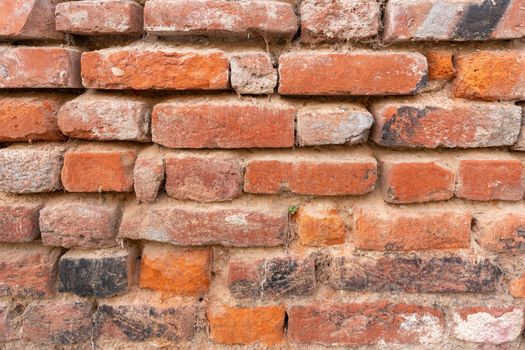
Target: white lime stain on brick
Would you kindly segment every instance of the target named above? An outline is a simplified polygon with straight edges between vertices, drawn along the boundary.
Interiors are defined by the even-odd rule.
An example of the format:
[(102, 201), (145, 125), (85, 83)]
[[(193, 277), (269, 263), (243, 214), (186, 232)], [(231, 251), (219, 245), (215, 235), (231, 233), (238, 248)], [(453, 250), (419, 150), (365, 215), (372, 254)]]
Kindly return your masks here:
[(237, 215), (233, 215), (227, 216), (225, 217), (225, 221), (230, 224), (237, 226), (244, 226), (248, 225), (248, 221), (246, 219), (246, 215), (248, 214), (239, 214)]
[(402, 315), (404, 319), (400, 326), (400, 330), (416, 334), (420, 343), (425, 344), (431, 344), (438, 343), (443, 338), (444, 330), (439, 318), (430, 314), (420, 314), (415, 313)]

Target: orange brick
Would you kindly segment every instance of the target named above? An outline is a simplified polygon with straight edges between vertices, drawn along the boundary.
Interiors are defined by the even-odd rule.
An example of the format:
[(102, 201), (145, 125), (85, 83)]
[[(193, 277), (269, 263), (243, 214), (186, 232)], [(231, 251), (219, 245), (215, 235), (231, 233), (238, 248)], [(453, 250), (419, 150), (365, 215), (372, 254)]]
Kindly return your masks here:
[(520, 277), (512, 279), (509, 285), (509, 292), (513, 297), (520, 298), (525, 298), (525, 273), (522, 273)]
[(55, 30), (55, 1), (43, 0), (4, 0), (0, 5), (0, 38), (17, 39), (63, 39), (63, 34)]
[(307, 246), (319, 247), (345, 243), (345, 223), (339, 214), (337, 209), (327, 204), (321, 205), (307, 205), (300, 207), (297, 213), (297, 230), (301, 244)]
[(519, 159), (464, 159), (460, 161), (458, 180), (458, 187), (456, 191), (456, 195), (461, 198), (484, 201), (495, 200), (512, 200), (517, 201), (523, 198), (525, 190), (525, 176), (523, 164)]
[(381, 161), (382, 171), (382, 189), (384, 200), (390, 203), (417, 203), (450, 199), (454, 195), (455, 175), (453, 171), (445, 165), (440, 162), (429, 159), (420, 159), (414, 158), (414, 161), (406, 160), (402, 158), (392, 157), (388, 157)]
[(86, 87), (98, 89), (130, 89), (143, 90), (147, 89), (198, 90), (217, 90), (229, 88), (229, 63), (224, 53), (220, 51), (188, 51), (169, 49), (110, 48), (103, 50), (83, 53), (81, 61), (83, 82)]
[(284, 337), (284, 327), (285, 311), (283, 306), (268, 306), (248, 308), (240, 308), (223, 306), (222, 309), (216, 308), (210, 308), (208, 316), (210, 327), (210, 335), (213, 341), (217, 343), (232, 345), (235, 344), (248, 344), (261, 343), (268, 346), (277, 344), (282, 342)]
[(142, 253), (140, 277), (140, 287), (152, 289), (182, 295), (201, 295), (208, 290), (210, 282), (212, 250), (208, 248), (204, 249), (184, 249), (169, 245), (163, 245), (152, 243), (148, 243), (145, 247)]
[(479, 244), (489, 250), (502, 253), (508, 252), (517, 253), (525, 251), (525, 215), (519, 209), (510, 212), (490, 211), (483, 216), (477, 216), (477, 225), (479, 232)]
[(452, 52), (448, 51), (440, 50), (430, 50), (425, 53), (428, 64), (428, 76), (429, 80), (451, 80), (454, 76), (455, 71), (454, 70), (453, 61), (452, 63), (453, 56)]
[(125, 148), (98, 145), (80, 147), (65, 154), (64, 161), (64, 165), (61, 175), (63, 185), (66, 190), (70, 192), (98, 192), (105, 191), (128, 192), (133, 191), (133, 170), (136, 157), (136, 151)]

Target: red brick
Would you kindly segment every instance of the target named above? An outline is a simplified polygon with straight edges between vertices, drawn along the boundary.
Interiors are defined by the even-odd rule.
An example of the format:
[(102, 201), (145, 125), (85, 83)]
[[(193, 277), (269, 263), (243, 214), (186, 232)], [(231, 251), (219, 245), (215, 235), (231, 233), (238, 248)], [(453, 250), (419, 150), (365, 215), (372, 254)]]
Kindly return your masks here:
[(513, 341), (520, 337), (524, 327), (524, 312), (522, 307), (510, 307), (500, 308), (482, 306), (478, 307), (469, 307), (456, 309), (453, 314), (454, 326), (454, 336), (462, 341), (489, 344), (501, 344)]
[(118, 248), (111, 248), (92, 250), (71, 249), (61, 256), (58, 266), (58, 273), (60, 281), (59, 291), (62, 292), (72, 293), (82, 297), (111, 297), (117, 295), (126, 293), (132, 285), (136, 261), (136, 250), (132, 247), (126, 247), (122, 249)]
[(246, 206), (241, 203), (235, 203), (227, 205), (199, 205), (165, 202), (160, 202), (154, 205), (144, 206), (130, 206), (124, 213), (119, 233), (119, 237), (136, 240), (141, 239), (170, 243), (178, 245), (209, 245), (218, 244), (226, 246), (250, 247), (263, 246), (278, 246), (284, 243), (288, 227), (288, 218), (286, 208), (277, 208), (265, 203), (260, 204), (252, 203)]
[(281, 55), (279, 59), (279, 74), (280, 78), (279, 93), (283, 95), (395, 95), (414, 94), (426, 85), (427, 75), (427, 65), (425, 57), (419, 53), (409, 52), (371, 52), (349, 53), (305, 51), (307, 52), (288, 53)]
[(148, 104), (142, 101), (132, 98), (98, 94), (92, 94), (88, 95), (83, 95), (63, 105), (58, 115), (58, 125), (63, 133), (72, 138), (86, 139), (91, 140), (111, 140), (150, 141), (149, 130), (149, 125), (151, 110)]
[(82, 71), (82, 79), (84, 86), (96, 89), (134, 89), (138, 90), (155, 89), (188, 90), (220, 90), (229, 88), (229, 63), (224, 53), (220, 51), (208, 50), (196, 51), (166, 48), (111, 48), (102, 50), (83, 53), (81, 61)]
[(466, 249), (470, 247), (470, 229), (472, 217), (468, 212), (450, 209), (438, 209), (416, 208), (404, 209), (394, 208), (390, 209), (386, 207), (374, 207), (356, 210), (354, 230), (354, 244), (357, 249), (389, 251), (435, 250), (440, 249)]
[(521, 126), (520, 133), (516, 142), (511, 148), (512, 150), (517, 151), (525, 151), (525, 108), (523, 105), (522, 108), (523, 111), (522, 116), (522, 121)]
[(80, 35), (107, 35), (130, 34), (138, 34), (142, 33), (143, 21), (143, 10), (141, 6), (133, 1), (120, 1), (89, 0), (85, 1), (66, 2), (58, 4), (56, 8), (56, 29), (63, 32)]
[(52, 246), (61, 246), (67, 248), (99, 248), (108, 247), (116, 245), (116, 236), (118, 224), (120, 218), (118, 204), (109, 202), (105, 203), (68, 199), (67, 198), (56, 203), (46, 205), (46, 207), (40, 211), (40, 227), (43, 245)]
[(297, 113), (296, 124), (297, 144), (300, 146), (308, 146), (338, 144), (356, 144), (366, 142), (368, 138), (369, 132), (374, 120), (371, 114), (365, 109), (357, 105), (345, 104), (326, 104), (317, 106), (304, 108)]
[(487, 293), (494, 292), (499, 285), (503, 272), (500, 267), (489, 260), (475, 257), (465, 258), (458, 255), (431, 257), (386, 255), (374, 258), (362, 256), (343, 256), (334, 258), (330, 265), (330, 284), (335, 290), (377, 292), (400, 291), (408, 293)]
[(66, 190), (70, 192), (103, 192), (108, 191), (125, 192), (129, 192), (133, 190), (133, 170), (136, 157), (136, 152), (132, 149), (127, 148), (102, 145), (86, 145), (67, 152), (64, 158), (64, 166), (62, 170), (62, 181)]
[(55, 1), (47, 0), (9, 0), (3, 2), (0, 6), (0, 38), (15, 39), (63, 39), (63, 34), (55, 31)]
[(413, 2), (409, 2), (402, 0), (393, 0), (388, 2), (385, 12), (385, 22), (384, 39), (389, 41), (424, 40), (454, 40), (458, 41), (473, 40), (506, 39), (519, 38), (525, 36), (525, 30), (523, 23), (518, 20), (525, 15), (522, 0), (498, 1), (483, 1), (473, 0), (461, 2), (452, 2), (441, 0), (425, 0)]
[(230, 345), (239, 344), (263, 344), (267, 346), (271, 346), (281, 343), (284, 339), (285, 317), (285, 311), (283, 306), (264, 306), (245, 308), (223, 306), (219, 306), (207, 312), (210, 325), (210, 336), (213, 341), (217, 343)]
[(5, 97), (0, 99), (0, 141), (60, 141), (65, 138), (60, 131), (57, 124), (57, 114), (61, 104), (59, 98), (40, 96), (33, 97)]
[(277, 70), (273, 67), (273, 63), (270, 54), (263, 52), (245, 52), (238, 53), (230, 57), (230, 77), (232, 86), (238, 94), (272, 94), (277, 84)]
[(161, 103), (154, 107), (152, 118), (152, 135), (153, 141), (166, 147), (177, 148), (255, 148), (292, 147), (294, 143), (294, 120), (295, 110), (290, 106), (259, 100), (247, 100), (241, 101), (229, 99), (218, 101), (193, 100), (170, 103)]
[(165, 171), (164, 156), (158, 154), (154, 151), (141, 152), (136, 160), (134, 170), (134, 190), (138, 201), (144, 203), (153, 203), (156, 199), (161, 186), (164, 179)]
[(525, 273), (522, 273), (519, 277), (512, 279), (509, 284), (509, 292), (513, 297), (518, 298), (525, 298)]
[(259, 35), (267, 39), (276, 38), (291, 39), (297, 31), (297, 20), (293, 7), (289, 4), (277, 1), (262, 1), (245, 0), (233, 2), (224, 0), (151, 0), (146, 3), (144, 16), (145, 20), (145, 30), (150, 34), (174, 36), (189, 35), (206, 35), (248, 38)]
[(35, 240), (39, 237), (40, 233), (38, 222), (39, 212), (42, 206), (40, 202), (30, 203), (5, 202), (0, 204), (0, 242), (27, 242)]
[(508, 100), (525, 99), (525, 77), (522, 73), (525, 68), (525, 54), (520, 51), (479, 51), (475, 52), (457, 55), (456, 60), (457, 77), (454, 81), (454, 94), (456, 97), (487, 100)]
[(193, 200), (201, 202), (210, 202), (231, 200), (241, 195), (242, 189), (242, 172), (239, 159), (227, 157), (203, 157), (183, 156), (166, 156), (166, 191), (168, 195), (177, 199), (186, 200)]
[(80, 52), (74, 49), (55, 47), (5, 47), (0, 48), (0, 88), (82, 88), (80, 76)]
[(44, 247), (36, 243), (24, 243), (26, 244), (6, 245), (0, 246), (0, 296), (41, 298), (55, 293), (55, 287), (57, 263), (61, 253), (61, 249)]
[(23, 317), (23, 329), (22, 333), (25, 340), (37, 343), (62, 345), (88, 342), (91, 338), (92, 324), (93, 302), (82, 300), (47, 300), (42, 302), (32, 303), (25, 309)]
[(334, 42), (345, 42), (355, 40), (370, 38), (378, 34), (380, 23), (380, 4), (374, 0), (362, 0), (352, 1), (338, 0), (334, 1), (328, 0), (303, 0), (300, 4), (301, 32), (301, 41), (305, 43)]
[(27, 146), (19, 145), (14, 145), (6, 148), (0, 149), (0, 191), (4, 192), (23, 193), (34, 193), (55, 191), (62, 188), (60, 180), (60, 171), (62, 167), (63, 159), (63, 154), (65, 150), (62, 144), (43, 144)]
[(382, 176), (381, 180), (383, 196), (385, 201), (391, 203), (420, 203), (424, 202), (446, 200), (453, 197), (455, 185), (455, 174), (453, 170), (442, 161), (431, 157), (426, 157), (422, 158), (418, 157), (409, 158), (401, 156), (384, 157), (381, 161)]
[(308, 154), (304, 155), (291, 153), (287, 156), (277, 156), (249, 160), (246, 166), (244, 190), (250, 193), (257, 193), (276, 194), (288, 191), (299, 194), (310, 195), (361, 195), (373, 191), (377, 177), (377, 166), (376, 161), (373, 157), (365, 155), (340, 154), (320, 157), (315, 154)]
[(204, 317), (204, 311), (201, 305), (175, 302), (166, 303), (161, 301), (143, 297), (139, 295), (107, 299), (100, 302), (94, 318), (94, 338), (100, 340), (123, 340), (144, 345), (149, 342), (184, 341), (191, 340), (202, 327), (198, 325)]
[(519, 253), (525, 251), (525, 216), (519, 208), (518, 210), (507, 212), (501, 211), (489, 211), (483, 215), (476, 216), (476, 224), (478, 232), (478, 241), (481, 246), (491, 251), (502, 253)]
[(428, 74), (429, 80), (451, 80), (455, 75), (455, 70), (453, 64), (453, 55), (451, 51), (435, 49), (436, 50), (429, 50), (425, 52), (428, 64)]
[(171, 245), (163, 245), (152, 243), (148, 243), (144, 248), (142, 252), (140, 272), (140, 287), (181, 295), (193, 295), (197, 296), (205, 294), (210, 286), (211, 274), (212, 252), (211, 248), (199, 249), (190, 249), (178, 248)]
[(430, 307), (406, 304), (391, 304), (385, 301), (349, 304), (335, 303), (324, 303), (289, 307), (288, 311), (289, 319), (289, 335), (293, 342), (301, 344), (319, 344), (329, 346), (346, 346), (369, 345), (381, 343), (412, 344), (429, 344), (442, 342), (445, 332), (445, 326), (444, 315), (440, 310)]
[(521, 161), (517, 159), (501, 158), (486, 159), (482, 158), (462, 159), (459, 164), (458, 183), (456, 191), (456, 196), (471, 200), (487, 201), (492, 200), (510, 200), (517, 201), (523, 198), (525, 190), (525, 174), (523, 165)]
[(329, 204), (325, 203), (319, 204), (311, 204), (301, 205), (296, 215), (297, 231), (301, 244), (305, 246), (320, 247), (345, 243), (345, 223), (342, 217), (336, 208)]
[(240, 299), (249, 298), (257, 299), (260, 298), (275, 298), (312, 295), (315, 291), (316, 285), (315, 264), (313, 259), (309, 257), (304, 258), (292, 256), (283, 256), (285, 255), (271, 258), (254, 260), (238, 259), (231, 260), (228, 270), (228, 286), (233, 297)]
[(371, 139), (381, 145), (391, 147), (417, 147), (430, 148), (445, 147), (449, 148), (456, 147), (466, 148), (473, 147), (489, 147), (511, 145), (515, 143), (519, 133), (521, 121), (521, 113), (518, 106), (504, 104), (478, 103), (467, 103), (453, 100), (435, 101), (422, 100), (411, 103), (390, 101), (377, 103), (372, 106), (375, 123), (372, 129)]

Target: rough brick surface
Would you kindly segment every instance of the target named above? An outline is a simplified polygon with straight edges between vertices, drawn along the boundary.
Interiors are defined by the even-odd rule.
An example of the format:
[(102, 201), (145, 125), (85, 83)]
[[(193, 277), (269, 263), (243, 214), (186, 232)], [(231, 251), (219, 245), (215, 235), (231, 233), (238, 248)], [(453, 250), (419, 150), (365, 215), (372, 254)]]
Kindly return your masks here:
[(277, 71), (273, 66), (272, 59), (269, 54), (257, 52), (248, 52), (244, 53), (240, 53), (230, 57), (230, 77), (232, 86), (238, 94), (269, 94), (273, 93), (278, 81)]
[(84, 86), (99, 89), (133, 89), (137, 90), (156, 89), (189, 90), (216, 90), (227, 89), (229, 84), (228, 70), (228, 60), (221, 51), (195, 51), (187, 50), (140, 48), (123, 48), (121, 49), (108, 49), (83, 53), (81, 61), (82, 71), (82, 79)]
[(36, 97), (8, 97), (0, 99), (0, 141), (60, 141), (65, 138), (60, 131), (57, 124), (57, 116), (60, 106), (60, 99), (52, 97)]
[(477, 229), (479, 232), (478, 240), (479, 244), (488, 250), (503, 253), (522, 252), (525, 248), (525, 239), (524, 235), (525, 229), (525, 216), (518, 210), (505, 212), (493, 213), (490, 215), (478, 216), (477, 221)]
[(63, 105), (58, 114), (58, 125), (63, 133), (71, 138), (75, 138), (93, 140), (119, 140), (142, 141), (149, 141), (149, 125), (151, 110), (147, 103), (131, 98), (118, 98), (107, 95), (95, 95), (83, 95)]
[(145, 203), (152, 203), (156, 200), (159, 190), (164, 179), (165, 171), (164, 158), (153, 152), (149, 153), (140, 153), (136, 160), (133, 173), (134, 185), (134, 190), (138, 201)]
[(247, 37), (261, 35), (266, 38), (282, 38), (291, 39), (297, 30), (297, 19), (292, 6), (286, 3), (272, 0), (263, 2), (250, 0), (242, 0), (234, 2), (223, 0), (151, 0), (146, 3), (145, 12), (145, 28), (147, 32), (152, 34), (173, 36), (188, 35), (221, 35), (231, 37)]
[[(322, 52), (309, 51), (305, 52), (282, 54), (279, 59), (279, 74), (280, 78), (279, 93), (284, 95), (395, 95), (414, 94), (426, 85), (427, 75), (427, 65), (425, 57), (418, 53), (406, 52), (395, 53), (391, 52), (381, 53), (372, 52), (350, 53)], [(375, 79), (370, 79), (371, 75)]]
[(387, 302), (382, 301), (378, 302), (356, 304), (326, 303), (311, 305), (295, 305), (288, 308), (290, 337), (296, 342), (302, 344), (320, 344), (328, 346), (351, 346), (376, 344), (382, 342), (404, 344), (419, 343), (426, 344), (439, 343), (445, 331), (444, 314), (440, 311), (431, 307), (403, 304), (391, 304)]
[(39, 226), (38, 223), (39, 211), (42, 207), (42, 204), (38, 202), (32, 203), (7, 203), (0, 203), (0, 242), (27, 242), (32, 241), (38, 238), (40, 234)]
[(154, 107), (152, 118), (152, 136), (155, 143), (172, 148), (259, 148), (292, 147), (294, 143), (294, 118), (295, 110), (290, 106), (259, 101), (258, 100), (238, 101), (229, 99), (225, 101), (204, 101), (200, 100), (162, 103)]
[(5, 46), (0, 48), (0, 88), (82, 88), (80, 76), (80, 52), (74, 49), (55, 47), (11, 47)]
[(142, 33), (143, 21), (143, 11), (141, 6), (133, 1), (120, 0), (114, 1), (88, 0), (82, 1), (59, 3), (56, 8), (56, 28), (58, 31), (80, 35), (100, 35), (137, 34)]
[(302, 206), (298, 210), (296, 218), (297, 224), (297, 233), (302, 245), (307, 246), (320, 247), (332, 245), (341, 244), (345, 242), (345, 223), (342, 217), (336, 208), (326, 203), (313, 204)]
[(453, 54), (451, 51), (443, 50), (435, 49), (437, 50), (429, 50), (425, 52), (425, 57), (426, 55), (428, 66), (428, 76), (429, 80), (451, 80), (455, 75), (455, 70), (453, 64)]
[(103, 203), (69, 200), (65, 200), (57, 203), (45, 206), (40, 212), (40, 227), (43, 245), (52, 246), (61, 246), (67, 248), (98, 248), (114, 246), (116, 244), (115, 240), (119, 218), (119, 211), (117, 203)]
[(0, 10), (0, 37), (10, 39), (62, 39), (63, 35), (55, 30), (55, 1), (49, 0), (10, 0), (2, 3)]

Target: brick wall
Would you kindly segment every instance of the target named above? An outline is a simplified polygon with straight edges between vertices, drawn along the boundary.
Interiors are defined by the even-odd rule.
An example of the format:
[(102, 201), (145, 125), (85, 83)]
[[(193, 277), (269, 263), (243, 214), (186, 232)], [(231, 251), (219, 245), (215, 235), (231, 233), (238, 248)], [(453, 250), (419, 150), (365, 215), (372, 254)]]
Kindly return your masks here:
[(523, 348), (525, 280), (525, 135), (521, 132), (525, 91), (525, 0), (237, 0), (89, 0), (85, 1), (3, 0), (0, 4), (0, 337), (1, 349), (259, 349), (271, 346), (280, 349), (519, 349)]

